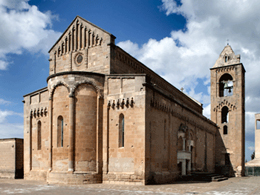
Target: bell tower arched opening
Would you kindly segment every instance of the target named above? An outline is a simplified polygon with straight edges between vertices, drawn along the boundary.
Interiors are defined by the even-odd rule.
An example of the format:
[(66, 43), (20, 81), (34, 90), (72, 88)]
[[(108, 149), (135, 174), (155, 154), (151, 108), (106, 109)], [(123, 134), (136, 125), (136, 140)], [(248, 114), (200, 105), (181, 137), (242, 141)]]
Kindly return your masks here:
[(219, 97), (232, 96), (233, 94), (233, 79), (231, 75), (227, 73), (222, 75), (219, 81)]

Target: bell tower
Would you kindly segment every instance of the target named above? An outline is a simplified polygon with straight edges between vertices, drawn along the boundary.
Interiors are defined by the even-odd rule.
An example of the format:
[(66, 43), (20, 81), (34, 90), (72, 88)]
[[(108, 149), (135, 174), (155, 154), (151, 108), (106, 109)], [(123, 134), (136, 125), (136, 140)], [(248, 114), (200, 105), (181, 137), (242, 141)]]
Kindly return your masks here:
[(235, 54), (230, 45), (226, 45), (221, 53), (214, 66), (210, 69), (211, 73), (211, 120), (216, 123), (219, 127), (218, 135), (216, 135), (216, 172), (230, 176), (244, 176), (245, 143), (245, 70), (243, 65), (240, 61), (240, 55), (235, 55)]

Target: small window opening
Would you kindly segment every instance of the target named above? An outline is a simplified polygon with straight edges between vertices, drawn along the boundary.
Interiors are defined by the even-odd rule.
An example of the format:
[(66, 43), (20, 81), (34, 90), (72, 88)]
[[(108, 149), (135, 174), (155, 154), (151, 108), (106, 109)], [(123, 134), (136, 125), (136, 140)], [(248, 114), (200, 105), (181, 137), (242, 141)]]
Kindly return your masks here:
[(225, 125), (223, 128), (223, 134), (226, 134), (224, 135), (228, 134), (228, 127)]
[(228, 123), (229, 113), (228, 107), (224, 106), (222, 109), (221, 113), (222, 115), (222, 123)]
[(37, 149), (40, 150), (41, 150), (41, 121), (38, 121), (37, 126)]
[(228, 60), (228, 56), (225, 56), (225, 62), (229, 61)]
[(124, 132), (125, 134), (124, 129), (124, 115), (122, 114), (120, 114), (119, 119), (119, 147), (124, 147), (124, 140), (125, 142), (124, 137)]
[(220, 97), (231, 96), (233, 95), (233, 80), (232, 76), (228, 74), (223, 74), (225, 75), (222, 75), (219, 81), (219, 95)]
[(256, 128), (259, 129), (260, 129), (260, 120), (257, 120), (256, 123)]
[(57, 124), (58, 126), (57, 131), (58, 129), (57, 134), (57, 147), (63, 147), (64, 139), (64, 127), (63, 122), (64, 124), (63, 118), (64, 117), (60, 116), (58, 118), (58, 124)]

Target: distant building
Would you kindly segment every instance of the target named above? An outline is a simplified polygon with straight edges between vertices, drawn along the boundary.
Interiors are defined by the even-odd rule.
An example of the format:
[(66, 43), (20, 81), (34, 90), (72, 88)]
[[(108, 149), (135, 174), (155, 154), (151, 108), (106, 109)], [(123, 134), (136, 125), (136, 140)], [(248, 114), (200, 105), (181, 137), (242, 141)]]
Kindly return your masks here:
[(15, 138), (11, 138), (9, 139), (0, 139), (0, 178), (5, 178), (12, 179), (19, 178), (23, 178), (23, 139)]
[[(220, 137), (217, 125), (202, 115), (202, 104), (189, 97), (166, 81), (154, 72), (131, 56), (115, 44), (115, 37), (109, 33), (82, 18), (77, 16), (50, 50), (50, 71), (47, 80), (48, 86), (24, 96), (24, 144), (24, 169), (25, 179), (39, 180), (45, 180), (51, 183), (67, 183), (71, 184), (98, 183), (144, 184), (153, 183), (165, 183), (173, 181), (181, 175), (185, 175), (195, 171), (215, 173), (215, 164), (223, 165), (223, 159), (226, 155), (217, 149)], [(230, 102), (237, 108), (242, 109), (237, 102)], [(234, 72), (237, 84), (242, 77), (236, 77)], [(229, 124), (230, 132), (235, 131)], [(218, 158), (216, 152), (223, 154)], [(237, 143), (242, 144), (242, 137)], [(243, 155), (242, 148), (238, 154)], [(236, 65), (236, 69), (242, 65)], [(236, 92), (235, 85), (233, 91)]]
[(260, 176), (260, 113), (256, 113), (258, 114), (255, 114), (255, 146), (254, 159), (253, 159), (245, 164), (246, 168), (246, 175), (256, 176)]

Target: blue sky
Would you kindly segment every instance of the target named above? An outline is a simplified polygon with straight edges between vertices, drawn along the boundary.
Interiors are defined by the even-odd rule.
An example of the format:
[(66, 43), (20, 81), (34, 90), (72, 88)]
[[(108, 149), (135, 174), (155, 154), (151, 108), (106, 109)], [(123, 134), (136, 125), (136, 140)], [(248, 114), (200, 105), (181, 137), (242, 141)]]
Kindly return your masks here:
[(236, 54), (241, 54), (241, 62), (245, 65), (246, 73), (246, 157), (248, 161), (254, 149), (254, 114), (260, 111), (260, 92), (259, 88), (260, 82), (259, 74), (260, 48), (258, 36), (260, 32), (260, 5), (257, 0), (213, 0), (209, 1), (201, 0), (182, 0), (178, 1), (170, 0), (133, 0), (129, 1), (115, 0), (29, 0), (0, 0), (0, 138), (13, 137), (23, 137), (23, 95), (47, 86), (46, 80), (49, 68), (48, 57), (48, 51), (71, 22), (78, 15), (93, 23), (116, 36), (116, 44), (145, 64), (179, 89), (183, 86), (184, 92), (203, 103), (205, 116), (210, 117), (210, 73), (209, 69), (213, 66), (229, 38), (229, 42)]

